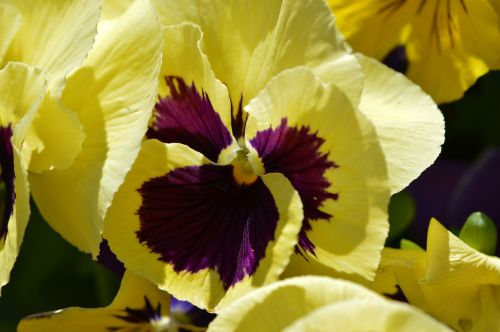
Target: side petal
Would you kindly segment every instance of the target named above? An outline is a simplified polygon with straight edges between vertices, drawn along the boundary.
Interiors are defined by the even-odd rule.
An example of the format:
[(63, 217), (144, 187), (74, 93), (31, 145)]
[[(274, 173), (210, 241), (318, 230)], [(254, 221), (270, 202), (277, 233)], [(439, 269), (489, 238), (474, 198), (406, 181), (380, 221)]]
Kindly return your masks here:
[[(137, 160), (123, 185), (118, 192), (106, 218), (104, 236), (119, 259), (124, 262), (126, 267), (142, 275), (180, 299), (187, 300), (200, 307), (213, 310), (226, 295), (236, 297), (242, 292), (277, 279), (286, 265), (295, 245), (302, 216), (300, 202), (296, 194), (282, 177), (270, 176), (252, 186), (240, 187), (234, 185), (230, 166), (213, 165), (202, 155), (182, 144), (163, 144), (153, 139), (145, 142)], [(229, 169), (229, 180), (224, 176)]]
[(1, 231), (0, 246), (0, 288), (8, 283), (11, 271), (18, 255), (30, 213), (29, 196), (29, 188), (27, 178), (27, 166), (23, 161), (21, 157), (24, 139), (40, 102), (47, 91), (47, 77), (38, 70), (19, 63), (10, 63), (0, 71), (0, 96), (0, 129), (2, 133), (1, 142), (0, 165), (1, 170), (0, 182), (4, 182), (6, 189), (7, 201), (0, 202), (2, 213), (0, 217)]
[(137, 1), (114, 27), (112, 31), (96, 45), (83, 66), (70, 77), (62, 97), (62, 102), (78, 113), (87, 134), (81, 152), (71, 167), (64, 170), (53, 170), (39, 174), (32, 174), (30, 178), (34, 198), (43, 216), (56, 231), (82, 251), (91, 252), (94, 256), (98, 254), (104, 217), (114, 195), (132, 164), (138, 152), (147, 127), (156, 96), (161, 53), (161, 32), (152, 7), (145, 1)]
[(288, 178), (301, 196), (304, 207), (304, 223), (301, 235), (301, 246), (307, 253), (307, 259), (317, 260), (342, 272), (361, 274), (367, 278), (373, 278), (388, 230), (387, 217), (387, 205), (389, 194), (385, 161), (374, 131), (370, 124), (360, 113), (355, 111), (349, 100), (334, 85), (325, 85), (306, 68), (297, 68), (284, 72), (272, 80), (263, 92), (245, 108), (249, 115), (246, 134), (251, 148), (249, 159), (257, 173), (270, 172), (281, 172)]
[(320, 1), (270, 1), (260, 0), (248, 2), (207, 1), (179, 1), (171, 0), (169, 1), (154, 1), (162, 23), (168, 25), (181, 23), (186, 21), (199, 25), (204, 35), (203, 48), (218, 79), (225, 83), (228, 87), (232, 102), (236, 106), (242, 98), (244, 105), (257, 94), (273, 76), (286, 69), (301, 65), (314, 67), (338, 51), (346, 51), (348, 47), (335, 27), (334, 20), (326, 4)]
[(10, 44), (21, 24), (21, 15), (13, 8), (5, 4), (0, 4), (0, 63), (2, 65), (5, 54), (9, 48)]
[(74, 0), (68, 1), (60, 0), (52, 1), (20, 0), (10, 2), (21, 15), (22, 23), (10, 47), (5, 60), (10, 61), (18, 61), (42, 68), (47, 71), (49, 78), (49, 89), (57, 98), (62, 91), (67, 74), (81, 64), (94, 43), (100, 11), (100, 0)]
[(357, 54), (358, 59), (362, 66), (365, 77), (365, 83), (361, 100), (360, 109), (375, 126), (387, 164), (392, 194), (398, 192), (404, 188), (429, 166), (433, 163), (439, 154), (444, 140), (444, 120), (441, 113), (431, 98), (418, 87), (401, 74), (395, 72), (373, 59)]
[(135, 330), (140, 331), (163, 327), (168, 329), (169, 319), (170, 296), (166, 293), (158, 290), (156, 286), (127, 270), (124, 276), (119, 290), (114, 300), (109, 306), (101, 308), (70, 308), (29, 316), (20, 321), (18, 328), (18, 332), (40, 332), (45, 331), (64, 332), (69, 331), (82, 332), (93, 331), (98, 332)]

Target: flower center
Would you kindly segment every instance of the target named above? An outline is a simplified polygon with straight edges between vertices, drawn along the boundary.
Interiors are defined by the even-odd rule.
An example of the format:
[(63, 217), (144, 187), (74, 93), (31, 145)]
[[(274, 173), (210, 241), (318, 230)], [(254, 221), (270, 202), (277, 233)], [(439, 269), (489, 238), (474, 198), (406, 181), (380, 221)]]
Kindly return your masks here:
[(231, 164), (233, 167), (233, 176), (236, 182), (241, 185), (250, 185), (254, 183), (258, 178), (249, 162), (247, 157), (248, 153), (248, 148), (244, 147), (238, 151), (236, 156), (233, 160)]

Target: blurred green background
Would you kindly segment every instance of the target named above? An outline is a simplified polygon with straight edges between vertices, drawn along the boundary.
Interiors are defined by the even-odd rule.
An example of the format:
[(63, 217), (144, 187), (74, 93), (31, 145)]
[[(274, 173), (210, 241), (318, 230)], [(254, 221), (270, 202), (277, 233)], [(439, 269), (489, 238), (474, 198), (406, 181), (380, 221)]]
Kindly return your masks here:
[[(32, 213), (20, 255), (11, 276), (11, 282), (3, 288), (0, 300), (0, 332), (13, 332), (19, 319), (26, 315), (73, 306), (93, 307), (107, 305), (112, 299), (119, 283), (118, 277), (91, 260), (89, 256), (82, 253), (70, 245), (51, 229), (42, 219), (35, 206), (32, 203)], [(464, 98), (457, 102), (441, 106), (446, 122), (446, 141), (440, 159), (474, 162), (488, 147), (500, 147), (500, 72), (491, 72), (484, 76), (465, 94)], [(406, 209), (407, 200), (403, 198), (394, 204), (391, 210), (394, 218), (409, 218)], [(398, 243), (400, 237), (412, 235), (401, 231), (393, 242)]]

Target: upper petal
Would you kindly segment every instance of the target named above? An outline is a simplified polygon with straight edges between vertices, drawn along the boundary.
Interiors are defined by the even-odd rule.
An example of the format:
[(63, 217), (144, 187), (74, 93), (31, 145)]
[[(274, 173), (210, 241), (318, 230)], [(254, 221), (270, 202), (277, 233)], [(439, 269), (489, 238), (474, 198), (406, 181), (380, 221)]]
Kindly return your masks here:
[(241, 98), (244, 104), (256, 95), (272, 77), (285, 69), (301, 65), (314, 67), (322, 61), (331, 57), (338, 51), (344, 51), (348, 48), (335, 27), (333, 18), (326, 5), (320, 1), (293, 1), (288, 0), (276, 1), (257, 0), (249, 2), (233, 1), (171, 1), (154, 1), (162, 22), (166, 25), (181, 23), (186, 21), (198, 24), (204, 35), (203, 42), (203, 49), (209, 60), (218, 79), (225, 83), (229, 90), (233, 104), (237, 105)]

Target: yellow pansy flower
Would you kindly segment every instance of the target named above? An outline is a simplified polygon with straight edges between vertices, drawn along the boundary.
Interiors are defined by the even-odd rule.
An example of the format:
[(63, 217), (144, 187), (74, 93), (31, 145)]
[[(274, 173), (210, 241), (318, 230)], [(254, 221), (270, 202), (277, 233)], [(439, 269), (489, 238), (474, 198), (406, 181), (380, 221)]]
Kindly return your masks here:
[(437, 107), (427, 95), (401, 75), (366, 57), (352, 54), (336, 29), (330, 9), (321, 0), (232, 2), (206, 1), (153, 1), (161, 22), (164, 47), (157, 102), (139, 155), (115, 196), (105, 218), (103, 237), (127, 267), (177, 297), (209, 310), (218, 310), (248, 291), (276, 280), (292, 258), (370, 279), (374, 277), (387, 231), (387, 202), (391, 193), (401, 190), (437, 157), (443, 138), (443, 119)]
[(463, 94), (476, 80), (490, 69), (500, 69), (500, 18), (498, 14), (498, 1), (478, 0), (383, 0), (364, 0), (360, 1), (340, 0), (328, 0), (329, 4), (338, 20), (339, 29), (345, 36), (354, 49), (367, 55), (382, 59), (398, 46), (404, 45), (408, 62), (407, 76), (419, 85), (439, 103), (452, 101), (460, 98)]
[(336, 331), (348, 332), (372, 331), (452, 331), (444, 325), (436, 321), (416, 308), (403, 303), (388, 300), (377, 294), (357, 284), (347, 281), (322, 277), (307, 276), (289, 279), (264, 287), (246, 295), (222, 311), (209, 326), (208, 332), (281, 331), (293, 332)]

